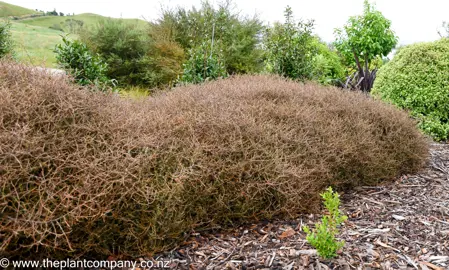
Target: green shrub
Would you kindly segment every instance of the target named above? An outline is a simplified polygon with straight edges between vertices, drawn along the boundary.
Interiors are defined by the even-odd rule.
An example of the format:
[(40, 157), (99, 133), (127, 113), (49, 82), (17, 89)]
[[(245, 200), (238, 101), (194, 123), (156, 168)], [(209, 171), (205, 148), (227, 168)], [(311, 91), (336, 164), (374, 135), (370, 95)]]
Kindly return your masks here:
[(345, 67), (336, 51), (330, 48), (328, 45), (316, 38), (314, 46), (318, 47), (317, 48), (317, 54), (312, 58), (313, 66), (312, 79), (317, 81), (325, 85), (341, 85), (341, 82), (344, 81), (345, 75)]
[(267, 53), (267, 68), (270, 72), (293, 79), (302, 80), (308, 80), (313, 78), (314, 62), (313, 60), (318, 50), (314, 44), (314, 38), (312, 35), (313, 21), (296, 23), (293, 17), (293, 13), (290, 7), (287, 7), (285, 11), (285, 20), (284, 24), (276, 24), (272, 27), (267, 29), (265, 35), (264, 43)]
[(189, 83), (199, 83), (220, 78), (223, 78), (227, 76), (225, 65), (220, 54), (215, 51), (213, 51), (211, 42), (204, 42), (201, 46), (192, 49), (189, 53), (190, 57), (184, 65), (184, 69), (182, 77), (180, 82)]
[(0, 20), (0, 58), (5, 57), (3, 56), (11, 55), (13, 52), (13, 41), (12, 41), (10, 29), (11, 29), (11, 22), (7, 21)]
[(71, 40), (66, 37), (62, 37), (63, 44), (58, 44), (55, 48), (56, 57), (59, 67), (67, 71), (74, 78), (75, 82), (81, 85), (95, 85), (104, 91), (107, 84), (111, 82), (106, 76), (107, 68), (107, 64), (103, 62), (99, 56), (90, 52), (85, 44), (77, 40)]
[(151, 59), (150, 64), (149, 87), (173, 87), (183, 72), (183, 64), (185, 60), (185, 54), (184, 50), (174, 39), (172, 35), (172, 29), (170, 25), (164, 24), (152, 24), (149, 31), (150, 42), (149, 57)]
[(92, 51), (99, 54), (108, 65), (107, 76), (114, 79), (118, 80), (119, 84), (123, 86), (129, 85), (142, 86), (151, 86), (151, 71), (152, 73), (151, 59), (148, 55), (150, 47), (150, 42), (147, 30), (136, 24), (130, 23), (124, 20), (112, 19), (106, 19), (101, 21), (91, 29), (84, 29), (80, 34), (80, 38), (88, 47)]
[(311, 230), (308, 226), (304, 226), (303, 228), (307, 235), (307, 241), (318, 250), (318, 255), (324, 258), (332, 258), (337, 256), (337, 251), (344, 246), (344, 241), (337, 241), (336, 237), (338, 233), (338, 226), (346, 220), (347, 216), (342, 215), (339, 209), (340, 203), (339, 194), (333, 191), (331, 187), (326, 190), (327, 191), (319, 195), (323, 198), (325, 207), (328, 212), (325, 216), (323, 216), (320, 223), (315, 224), (315, 229)]
[(64, 30), (60, 24), (54, 23), (56, 24), (54, 24), (48, 28), (59, 31), (64, 32)]
[(449, 136), (449, 38), (444, 38), (438, 41), (426, 43), (419, 43), (403, 47), (391, 61), (382, 67), (379, 71), (378, 77), (374, 85), (373, 95), (392, 103), (399, 107), (410, 111), (412, 115), (420, 120), (420, 126), (425, 133), (431, 136), (436, 140), (446, 140)]
[(170, 248), (180, 243), (188, 232), (218, 227), (228, 227), (265, 218), (298, 216), (302, 212), (315, 212), (320, 206), (319, 192), (331, 185), (338, 188), (372, 184), (394, 179), (399, 175), (419, 170), (428, 156), (428, 144), (408, 114), (380, 101), (372, 100), (361, 94), (313, 84), (301, 84), (272, 76), (239, 76), (196, 85), (185, 86), (158, 96), (135, 100), (105, 93), (88, 91), (67, 82), (64, 76), (53, 76), (16, 64), (0, 61), (0, 205), (0, 254), (9, 258), (62, 258), (83, 256), (97, 258), (115, 255), (136, 257)]
[(152, 41), (149, 53), (149, 71), (146, 78), (146, 86), (151, 88), (156, 87), (171, 87), (175, 85), (183, 71), (183, 64), (185, 56), (184, 51), (177, 43), (170, 41), (159, 41)]
[(153, 24), (147, 29), (137, 24), (133, 24), (123, 20), (107, 19), (102, 21), (93, 28), (82, 30), (80, 35), (82, 40), (86, 43), (91, 50), (101, 55), (108, 65), (107, 76), (118, 80), (121, 86), (125, 88), (134, 86), (144, 88), (169, 87), (173, 86), (182, 74), (185, 55), (183, 48), (175, 41), (171, 34), (172, 28), (166, 25)]
[(263, 30), (263, 25), (261, 20), (255, 15), (252, 17), (244, 17), (238, 10), (234, 9), (232, 1), (225, 1), (218, 3), (216, 8), (210, 1), (203, 1), (200, 9), (188, 9), (181, 7), (174, 10), (162, 10), (162, 16), (154, 25), (166, 25), (171, 29), (173, 40), (179, 44), (186, 52), (188, 52), (202, 46), (202, 44), (211, 40), (213, 35), (216, 42), (215, 47), (221, 51), (227, 74), (238, 74), (255, 73), (263, 70), (263, 64), (262, 55), (263, 51), (260, 47), (260, 36)]
[(83, 29), (84, 21), (70, 18), (65, 20), (64, 25), (68, 30), (68, 32), (73, 34), (77, 34)]

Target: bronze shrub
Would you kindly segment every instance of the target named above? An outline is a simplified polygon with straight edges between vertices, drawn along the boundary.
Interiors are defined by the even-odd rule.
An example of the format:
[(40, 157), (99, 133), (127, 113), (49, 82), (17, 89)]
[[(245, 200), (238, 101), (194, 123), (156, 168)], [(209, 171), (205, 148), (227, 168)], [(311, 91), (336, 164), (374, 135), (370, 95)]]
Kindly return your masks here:
[(182, 87), (166, 94), (140, 101), (122, 99), (112, 94), (94, 93), (72, 85), (61, 77), (56, 77), (15, 64), (0, 61), (0, 254), (24, 258), (119, 254), (133, 256), (155, 252), (175, 245), (187, 232), (277, 216), (294, 216), (301, 212), (315, 211), (319, 205), (319, 192), (329, 185), (339, 188), (373, 184), (396, 177), (401, 174), (416, 172), (425, 162), (428, 151), (427, 142), (407, 114), (381, 102), (372, 100), (362, 94), (310, 84), (305, 85), (272, 76), (242, 76), (195, 86)]

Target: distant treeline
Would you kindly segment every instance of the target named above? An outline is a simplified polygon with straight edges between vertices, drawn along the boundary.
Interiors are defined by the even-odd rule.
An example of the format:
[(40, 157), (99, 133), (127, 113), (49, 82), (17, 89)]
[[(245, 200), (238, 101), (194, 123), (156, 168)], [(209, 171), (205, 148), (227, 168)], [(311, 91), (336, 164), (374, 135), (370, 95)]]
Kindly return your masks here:
[(20, 16), (10, 16), (9, 18), (13, 20), (19, 20), (31, 18), (47, 16), (72, 16), (76, 15), (74, 13), (70, 14), (70, 13), (65, 14), (62, 12), (57, 12), (55, 8), (53, 11), (48, 11), (46, 12), (41, 10), (35, 9), (36, 12), (40, 12), (35, 14), (31, 14)]

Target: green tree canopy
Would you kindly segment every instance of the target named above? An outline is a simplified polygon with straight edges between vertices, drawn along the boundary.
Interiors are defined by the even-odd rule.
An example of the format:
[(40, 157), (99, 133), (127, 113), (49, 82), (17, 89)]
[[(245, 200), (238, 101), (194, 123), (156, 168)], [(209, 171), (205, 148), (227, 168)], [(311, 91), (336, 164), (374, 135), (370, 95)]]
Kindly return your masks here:
[(252, 17), (241, 16), (239, 12), (234, 8), (231, 1), (221, 2), (216, 6), (207, 1), (203, 1), (200, 9), (193, 8), (189, 9), (182, 7), (173, 10), (163, 9), (161, 18), (152, 24), (152, 28), (158, 25), (169, 25), (173, 36), (173, 40), (179, 44), (186, 52), (194, 52), (205, 43), (209, 43), (213, 41), (213, 50), (219, 52), (223, 57), (227, 73), (231, 74), (240, 73), (251, 73), (260, 71), (263, 66), (262, 55), (262, 51), (259, 46), (260, 42), (260, 38), (263, 28), (262, 22), (256, 15)]
[(289, 78), (303, 80), (311, 79), (313, 75), (313, 59), (317, 52), (317, 48), (312, 33), (314, 21), (303, 22), (303, 21), (296, 22), (293, 17), (293, 11), (288, 5), (285, 12), (285, 21), (283, 24), (277, 23), (272, 27), (267, 29), (265, 35), (264, 45), (267, 51), (267, 67), (269, 71)]
[(376, 66), (373, 71), (370, 68), (372, 62), (380, 57), (384, 57), (388, 55), (397, 44), (398, 38), (391, 29), (391, 21), (385, 18), (381, 12), (376, 10), (375, 7), (366, 0), (364, 2), (364, 10), (363, 15), (355, 16), (351, 16), (345, 26), (341, 29), (335, 29), (336, 39), (335, 46), (345, 61), (348, 66), (353, 67), (357, 70), (356, 82), (363, 91), (370, 91), (375, 78), (376, 70)]
[(81, 41), (85, 43), (91, 51), (99, 54), (109, 66), (107, 73), (108, 77), (118, 80), (121, 85), (139, 85), (146, 86), (150, 84), (149, 79), (150, 75), (149, 64), (149, 60), (147, 56), (150, 46), (149, 38), (147, 33), (147, 29), (144, 29), (135, 24), (130, 23), (123, 20), (111, 19), (108, 18), (100, 21), (97, 25), (89, 29), (84, 29), (80, 34)]

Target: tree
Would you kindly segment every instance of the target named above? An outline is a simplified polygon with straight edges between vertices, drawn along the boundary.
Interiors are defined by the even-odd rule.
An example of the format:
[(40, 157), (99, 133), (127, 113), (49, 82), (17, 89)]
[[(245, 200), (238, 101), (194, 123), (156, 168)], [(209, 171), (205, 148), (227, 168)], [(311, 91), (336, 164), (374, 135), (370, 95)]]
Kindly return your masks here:
[(60, 12), (59, 11), (59, 16), (64, 16), (64, 13)]
[(64, 23), (65, 27), (67, 28), (69, 33), (76, 34), (77, 34), (83, 29), (84, 21), (70, 18), (71, 19), (66, 19)]
[(92, 51), (99, 54), (105, 61), (108, 64), (107, 77), (118, 80), (121, 85), (149, 86), (149, 72), (151, 72), (150, 61), (148, 57), (148, 52), (150, 47), (149, 38), (146, 30), (136, 24), (120, 19), (112, 19), (108, 18), (100, 21), (97, 25), (89, 29), (85, 28), (80, 33), (80, 38), (88, 47)]
[(371, 89), (375, 79), (378, 67), (371, 67), (375, 60), (387, 56), (397, 44), (398, 39), (394, 32), (390, 29), (391, 25), (391, 21), (385, 18), (382, 13), (378, 11), (366, 0), (364, 1), (364, 11), (363, 15), (350, 17), (346, 25), (341, 29), (335, 29), (336, 39), (335, 46), (343, 58), (350, 67), (354, 67), (356, 71), (353, 75), (348, 77), (345, 87), (357, 88), (368, 93)]
[(262, 51), (259, 46), (261, 41), (260, 39), (263, 29), (263, 25), (257, 16), (249, 17), (242, 16), (233, 7), (232, 0), (219, 2), (216, 6), (207, 1), (203, 1), (200, 9), (193, 8), (189, 10), (182, 7), (172, 10), (162, 10), (162, 17), (152, 25), (170, 25), (172, 30), (173, 40), (177, 43), (187, 52), (194, 52), (214, 37), (214, 50), (220, 51), (223, 57), (227, 73), (231, 74), (252, 73), (262, 70), (263, 66), (262, 55)]
[(222, 55), (218, 51), (213, 49), (211, 41), (208, 42), (204, 42), (201, 46), (194, 48), (193, 47), (189, 53), (190, 57), (186, 62), (184, 66), (183, 76), (181, 77), (181, 81), (187, 83), (200, 83), (211, 80), (227, 77), (226, 69), (224, 64)]
[(185, 53), (182, 47), (174, 40), (173, 31), (173, 25), (170, 21), (166, 21), (163, 23), (151, 23), (148, 34), (149, 34), (149, 50), (148, 55), (150, 59), (151, 73), (151, 87), (170, 87), (174, 86), (182, 75), (183, 71), (183, 63), (185, 59)]
[(56, 10), (55, 8), (53, 11), (50, 11), (46, 12), (46, 15), (51, 16), (58, 16), (59, 14)]
[(317, 48), (314, 44), (314, 37), (312, 31), (314, 25), (313, 21), (304, 22), (300, 20), (297, 24), (293, 18), (293, 11), (288, 5), (285, 11), (285, 22), (282, 24), (277, 23), (272, 27), (267, 29), (265, 35), (264, 45), (267, 51), (267, 69), (272, 72), (292, 79), (307, 80), (313, 78), (313, 59), (317, 52)]
[(445, 32), (441, 33), (441, 31), (438, 31), (438, 35), (439, 34), (441, 38), (446, 37), (448, 37), (449, 39), (449, 23), (447, 22), (443, 22), (442, 25), (442, 30)]

